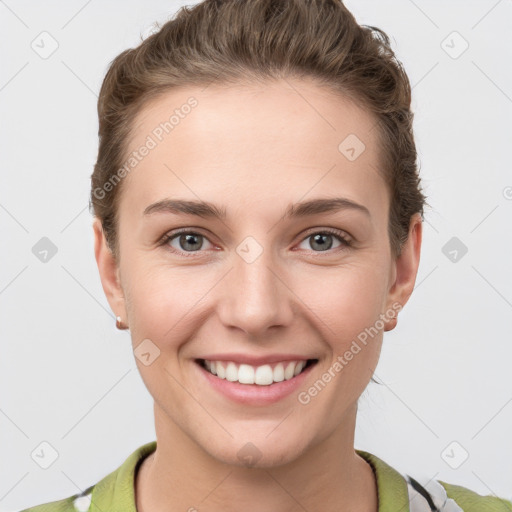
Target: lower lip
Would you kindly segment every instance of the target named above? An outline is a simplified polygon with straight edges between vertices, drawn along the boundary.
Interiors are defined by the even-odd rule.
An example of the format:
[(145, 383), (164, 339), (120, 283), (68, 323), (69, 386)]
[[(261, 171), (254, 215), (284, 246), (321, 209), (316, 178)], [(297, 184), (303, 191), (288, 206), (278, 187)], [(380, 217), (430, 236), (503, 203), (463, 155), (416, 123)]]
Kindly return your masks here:
[(225, 396), (236, 402), (243, 404), (258, 405), (268, 405), (279, 401), (294, 392), (302, 385), (309, 374), (319, 361), (309, 366), (298, 375), (290, 379), (268, 385), (246, 384), (242, 384), (238, 382), (233, 382), (217, 377), (204, 368), (197, 362), (193, 362), (200, 370), (200, 372), (211, 386)]

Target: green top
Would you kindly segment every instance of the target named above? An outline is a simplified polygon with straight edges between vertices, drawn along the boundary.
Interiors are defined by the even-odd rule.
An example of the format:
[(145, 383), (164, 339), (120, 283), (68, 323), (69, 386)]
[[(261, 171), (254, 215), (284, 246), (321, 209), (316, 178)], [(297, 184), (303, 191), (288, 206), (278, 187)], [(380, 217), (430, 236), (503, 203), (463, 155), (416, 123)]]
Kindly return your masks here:
[[(138, 468), (143, 459), (155, 451), (157, 444), (155, 440), (140, 447), (131, 454), (121, 466), (82, 493), (74, 495), (64, 499), (40, 505), (26, 509), (20, 512), (136, 512), (134, 491), (135, 475)], [(429, 511), (430, 507), (425, 509), (416, 499), (416, 504), (411, 510), (409, 503), (408, 483), (404, 476), (375, 455), (362, 450), (354, 450), (370, 464), (376, 476), (378, 495), (378, 512), (413, 512), (414, 507), (418, 506), (418, 511)], [(512, 512), (512, 502), (493, 496), (482, 496), (464, 487), (439, 481), (446, 491), (448, 498), (452, 499), (465, 512)], [(455, 512), (457, 507), (448, 509)]]

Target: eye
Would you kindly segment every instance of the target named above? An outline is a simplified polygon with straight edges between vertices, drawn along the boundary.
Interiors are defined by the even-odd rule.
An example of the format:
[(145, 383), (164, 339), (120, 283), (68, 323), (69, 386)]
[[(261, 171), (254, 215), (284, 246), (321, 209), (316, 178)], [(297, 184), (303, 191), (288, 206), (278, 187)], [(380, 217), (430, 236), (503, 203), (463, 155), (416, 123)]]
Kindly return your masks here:
[(330, 250), (333, 245), (333, 237), (339, 241), (339, 245), (335, 249), (340, 247), (340, 246), (345, 248), (351, 246), (351, 241), (341, 230), (327, 228), (323, 230), (310, 233), (307, 237), (303, 239), (302, 243), (310, 239), (309, 246), (316, 252), (325, 252)]
[(171, 248), (171, 252), (180, 253), (190, 253), (197, 252), (203, 249), (204, 241), (207, 241), (213, 246), (204, 235), (193, 231), (183, 230), (166, 234), (161, 241), (161, 245), (167, 245)]

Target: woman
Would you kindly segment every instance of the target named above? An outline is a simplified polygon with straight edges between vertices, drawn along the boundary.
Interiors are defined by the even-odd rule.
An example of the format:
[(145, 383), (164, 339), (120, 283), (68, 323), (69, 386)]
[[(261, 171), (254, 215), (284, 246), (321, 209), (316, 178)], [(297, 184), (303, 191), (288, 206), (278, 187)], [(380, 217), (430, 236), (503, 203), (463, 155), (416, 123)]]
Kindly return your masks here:
[(420, 258), (424, 199), (417, 170), (408, 77), (390, 49), (388, 37), (379, 29), (360, 26), (339, 0), (207, 0), (185, 9), (135, 49), (125, 51), (114, 60), (103, 83), (99, 100), (100, 146), (92, 179), (91, 200), (94, 210), (95, 254), (103, 288), (120, 329), (129, 329), (138, 368), (153, 399), (157, 440), (135, 450), (122, 466), (80, 494), (26, 510), (65, 511), (78, 510), (139, 512), (208, 510), (331, 511), (512, 511), (512, 503), (445, 482), (421, 482), (400, 473), (371, 453), (353, 449), (358, 400), (377, 366), (384, 332), (395, 328), (398, 314), (412, 294)]

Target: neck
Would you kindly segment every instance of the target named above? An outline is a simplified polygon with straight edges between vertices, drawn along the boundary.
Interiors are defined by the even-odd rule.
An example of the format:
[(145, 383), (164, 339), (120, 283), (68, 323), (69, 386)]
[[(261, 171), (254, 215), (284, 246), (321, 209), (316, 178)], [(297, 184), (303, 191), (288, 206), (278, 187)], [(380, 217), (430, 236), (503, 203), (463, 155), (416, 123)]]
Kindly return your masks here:
[(328, 512), (378, 512), (378, 501), (375, 477), (371, 466), (355, 452), (353, 444), (355, 421), (355, 411), (350, 421), (289, 463), (261, 468), (227, 464), (213, 457), (186, 434), (164, 414), (159, 414), (155, 406), (155, 422), (157, 434), (157, 450), (143, 461), (136, 476), (135, 483), (136, 506), (138, 512), (179, 512), (207, 509), (211, 512), (225, 512), (229, 510), (291, 512), (300, 509), (312, 511), (317, 510)]

